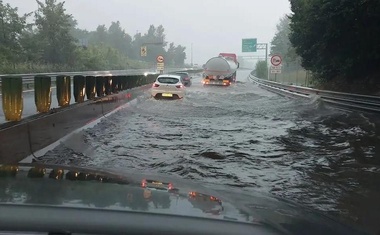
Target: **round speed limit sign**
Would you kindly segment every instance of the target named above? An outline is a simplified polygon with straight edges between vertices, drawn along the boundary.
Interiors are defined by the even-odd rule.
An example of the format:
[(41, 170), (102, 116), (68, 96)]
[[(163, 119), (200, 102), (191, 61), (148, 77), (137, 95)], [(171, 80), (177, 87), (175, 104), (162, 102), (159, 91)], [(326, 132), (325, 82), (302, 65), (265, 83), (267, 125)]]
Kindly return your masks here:
[(281, 65), (282, 61), (282, 59), (280, 55), (273, 55), (271, 58), (271, 63), (273, 66), (277, 66)]
[(159, 57), (158, 55), (156, 59), (158, 63), (160, 63), (164, 62), (164, 57), (161, 55), (159, 55)]

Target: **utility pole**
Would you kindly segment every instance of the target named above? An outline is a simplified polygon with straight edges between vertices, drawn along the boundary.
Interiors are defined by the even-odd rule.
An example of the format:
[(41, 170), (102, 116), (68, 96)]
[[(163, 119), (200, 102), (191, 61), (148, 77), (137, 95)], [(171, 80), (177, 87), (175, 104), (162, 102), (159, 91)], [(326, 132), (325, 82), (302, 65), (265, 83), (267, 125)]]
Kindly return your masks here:
[(193, 68), (193, 43), (191, 43), (191, 65)]

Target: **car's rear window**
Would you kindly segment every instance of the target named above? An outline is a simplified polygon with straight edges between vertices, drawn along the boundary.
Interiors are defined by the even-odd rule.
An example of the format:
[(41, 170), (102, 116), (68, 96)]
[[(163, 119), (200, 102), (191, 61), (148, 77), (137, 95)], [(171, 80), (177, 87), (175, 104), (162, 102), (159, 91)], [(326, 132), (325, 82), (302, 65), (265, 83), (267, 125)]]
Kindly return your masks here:
[(170, 84), (175, 84), (179, 82), (179, 79), (171, 77), (161, 77), (159, 79), (158, 77), (158, 81), (161, 83)]

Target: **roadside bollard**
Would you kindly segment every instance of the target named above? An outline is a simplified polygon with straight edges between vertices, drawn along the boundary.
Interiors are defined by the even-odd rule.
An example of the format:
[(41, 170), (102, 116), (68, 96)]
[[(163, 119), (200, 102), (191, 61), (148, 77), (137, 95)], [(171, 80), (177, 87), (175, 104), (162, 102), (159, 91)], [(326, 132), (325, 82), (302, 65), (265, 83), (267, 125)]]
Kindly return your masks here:
[(112, 79), (112, 84), (111, 89), (112, 93), (118, 93), (119, 89), (120, 90), (119, 86), (120, 87), (119, 83), (120, 79), (120, 76), (113, 76)]
[(75, 75), (73, 79), (74, 79), (74, 94), (75, 102), (80, 103), (84, 102), (85, 96), (85, 91), (86, 81), (84, 76), (80, 75)]
[(37, 110), (37, 112), (44, 113), (49, 112), (51, 105), (51, 77), (47, 76), (35, 76), (34, 80), (34, 84), (35, 92), (34, 90), (35, 98), (35, 103)]
[(127, 88), (127, 76), (120, 76), (120, 79), (119, 79), (121, 86), (121, 90), (126, 90)]
[(127, 89), (131, 89), (133, 81), (133, 76), (126, 76), (125, 78), (126, 82), (125, 80), (126, 88)]
[(92, 76), (87, 76), (86, 79), (86, 93), (87, 99), (91, 100), (95, 98), (96, 96), (96, 77)]
[(134, 76), (130, 78), (132, 78), (132, 83), (131, 88), (137, 87), (138, 86), (138, 82), (139, 82), (138, 76)]
[(108, 95), (112, 94), (112, 79), (114, 78), (110, 77), (105, 77), (105, 94)]
[(142, 85), (142, 77), (140, 76), (136, 76), (137, 82), (136, 81), (136, 86), (134, 87), (138, 87)]
[(56, 77), (56, 84), (57, 94), (56, 92), (58, 104), (61, 107), (69, 106), (70, 105), (71, 95), (71, 77), (69, 76), (60, 75)]
[(100, 77), (96, 77), (96, 89), (97, 97), (101, 97), (104, 96), (105, 90), (105, 84), (104, 80), (105, 81), (104, 77), (98, 76)]
[(22, 78), (20, 77), (4, 77), (1, 79), (2, 83), (1, 89), (2, 91), (2, 103), (4, 115), (6, 120), (9, 121), (20, 121), (22, 116), (23, 107), (22, 88)]

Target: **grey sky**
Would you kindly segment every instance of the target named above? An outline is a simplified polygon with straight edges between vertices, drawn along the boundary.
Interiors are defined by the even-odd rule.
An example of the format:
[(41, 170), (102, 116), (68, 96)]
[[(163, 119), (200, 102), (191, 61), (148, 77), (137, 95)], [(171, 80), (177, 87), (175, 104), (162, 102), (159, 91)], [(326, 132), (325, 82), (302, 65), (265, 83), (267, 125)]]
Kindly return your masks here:
[[(290, 12), (290, 5), (288, 0), (193, 0), (186, 1), (179, 0), (66, 0), (66, 10), (76, 18), (80, 28), (94, 30), (100, 23), (109, 26), (110, 22), (119, 20), (127, 33), (133, 36), (137, 31), (146, 32), (150, 24), (158, 25), (162, 24), (166, 30), (167, 40), (187, 47), (187, 61), (190, 62), (191, 52), (191, 43), (193, 43), (193, 57), (194, 63), (204, 64), (211, 57), (216, 55), (220, 52), (234, 52), (241, 55), (241, 38), (257, 38), (259, 42), (270, 42), (274, 35), (279, 18)], [(18, 7), (20, 12), (25, 13), (36, 9), (38, 4), (33, 0), (5, 0), (4, 2), (9, 3), (14, 7)], [(245, 53), (243, 55), (253, 55)]]

